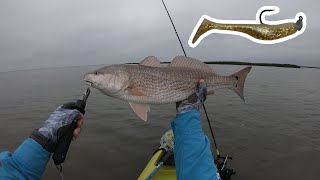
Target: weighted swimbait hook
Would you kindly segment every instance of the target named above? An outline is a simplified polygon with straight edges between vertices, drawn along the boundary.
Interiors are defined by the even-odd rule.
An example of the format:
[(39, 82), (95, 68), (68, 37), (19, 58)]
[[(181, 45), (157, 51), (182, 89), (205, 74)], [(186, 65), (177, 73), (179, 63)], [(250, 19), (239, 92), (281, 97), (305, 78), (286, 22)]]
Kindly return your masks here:
[[(299, 32), (302, 28), (303, 26), (303, 18), (300, 14), (299, 18), (296, 23), (297, 27), (297, 29)], [(265, 12), (269, 12), (267, 11), (271, 12), (269, 11), (275, 11), (272, 9), (268, 10), (263, 10), (260, 14), (259, 16), (260, 24), (265, 24), (262, 20), (262, 14)]]
[(273, 44), (285, 41), (293, 38), (303, 33), (306, 27), (306, 17), (304, 13), (300, 12), (297, 14), (295, 19), (289, 19), (278, 21), (265, 21), (265, 15), (270, 15), (278, 13), (281, 10), (275, 6), (264, 6), (257, 11), (256, 17), (256, 21), (240, 20), (221, 20), (215, 19), (206, 15), (202, 16), (195, 27), (190, 37), (188, 42), (191, 47), (196, 47), (200, 42), (203, 38), (212, 33), (229, 34), (237, 35), (245, 37), (255, 42), (263, 44)]
[(265, 12), (269, 12), (267, 11), (271, 12), (269, 11), (275, 11), (272, 9), (268, 9), (270, 10), (263, 10), (260, 14), (259, 16), (260, 24), (264, 24), (262, 21), (262, 14)]

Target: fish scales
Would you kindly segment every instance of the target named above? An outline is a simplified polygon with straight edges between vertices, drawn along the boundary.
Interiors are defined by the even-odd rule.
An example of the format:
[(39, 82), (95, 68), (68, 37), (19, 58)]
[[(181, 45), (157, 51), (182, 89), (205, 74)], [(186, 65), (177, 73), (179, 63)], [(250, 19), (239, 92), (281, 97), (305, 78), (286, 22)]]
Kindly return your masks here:
[(234, 82), (233, 78), (228, 77), (224, 76), (218, 76), (212, 72), (203, 71), (196, 69), (187, 68), (167, 67), (151, 67), (138, 65), (136, 66), (125, 65), (128, 69), (130, 79), (129, 81), (132, 86), (143, 92), (146, 96), (136, 96), (128, 94), (127, 98), (135, 102), (140, 102), (160, 104), (167, 103), (176, 102), (185, 99), (190, 95), (195, 92), (195, 87), (197, 83), (200, 79), (204, 79), (208, 86), (208, 91), (216, 89), (220, 86), (228, 86), (232, 87), (233, 82)]
[(117, 98), (128, 102), (133, 110), (142, 120), (146, 121), (148, 112), (150, 111), (150, 104), (163, 104), (174, 103), (185, 99), (196, 91), (196, 85), (202, 78), (207, 84), (208, 95), (213, 94), (215, 89), (223, 88), (227, 88), (231, 89), (240, 96), (243, 101), (244, 99), (243, 93), (244, 83), (247, 75), (250, 71), (252, 67), (247, 67), (229, 76), (222, 76), (216, 73), (208, 66), (202, 62), (193, 58), (178, 56), (174, 58), (168, 66), (162, 64), (154, 56), (150, 56), (141, 61), (140, 65), (131, 65), (123, 64), (107, 66), (96, 70), (86, 75), (84, 80), (93, 87), (99, 90), (103, 93), (111, 97)]

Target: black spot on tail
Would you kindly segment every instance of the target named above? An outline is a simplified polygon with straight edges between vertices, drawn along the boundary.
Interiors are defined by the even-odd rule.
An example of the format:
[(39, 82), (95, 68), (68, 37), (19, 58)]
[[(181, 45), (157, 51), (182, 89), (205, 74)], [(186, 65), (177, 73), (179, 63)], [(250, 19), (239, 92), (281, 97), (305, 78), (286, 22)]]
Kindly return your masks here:
[(248, 68), (245, 68), (236, 73), (232, 74), (231, 76), (236, 79), (237, 82), (233, 82), (235, 83), (233, 89), (235, 92), (236, 93), (240, 96), (243, 101), (244, 101), (243, 91), (245, 80), (247, 76), (248, 72), (249, 73), (251, 69), (251, 67), (246, 67)]

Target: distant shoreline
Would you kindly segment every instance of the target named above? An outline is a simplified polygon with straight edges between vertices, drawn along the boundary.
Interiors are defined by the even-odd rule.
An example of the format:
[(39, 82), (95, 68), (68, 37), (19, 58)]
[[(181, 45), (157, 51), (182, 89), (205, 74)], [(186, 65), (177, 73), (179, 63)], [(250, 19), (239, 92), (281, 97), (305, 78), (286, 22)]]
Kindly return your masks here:
[[(294, 68), (307, 68), (320, 69), (320, 67), (308, 66), (301, 66), (293, 64), (286, 64), (268, 63), (258, 63), (244, 62), (226, 61), (208, 61), (203, 63), (210, 64), (229, 65), (242, 65), (261, 66), (277, 67)], [(63, 68), (74, 68), (78, 67), (95, 66), (101, 66), (112, 65), (110, 64), (94, 64), (90, 65), (66, 66), (62, 66), (44, 67), (28, 69), (21, 69), (5, 71), (0, 71), (0, 73), (4, 73), (21, 71), (38, 70), (48, 69)], [(124, 63), (127, 64), (140, 64), (138, 63)], [(171, 62), (162, 62), (163, 64), (167, 64)]]
[(309, 68), (320, 69), (320, 67), (306, 66), (301, 66), (293, 64), (288, 64), (272, 63), (258, 63), (244, 62), (228, 61), (208, 61), (203, 63), (210, 64), (214, 64), (231, 65), (245, 65), (258, 66), (262, 66), (277, 67), (294, 68)]
[[(246, 62), (228, 61), (206, 61), (205, 64), (211, 64), (228, 65), (243, 65), (260, 66), (277, 67), (294, 68), (309, 68), (320, 69), (320, 67), (305, 66), (301, 66), (293, 64), (289, 64), (271, 63), (256, 63)], [(125, 63), (128, 64), (140, 64), (138, 63)], [(163, 62), (162, 63), (166, 64), (171, 62)]]
[(257, 66), (261, 66), (278, 67), (295, 68), (299, 68), (303, 67), (298, 65), (292, 64), (287, 64), (271, 63), (258, 63), (244, 62), (228, 61), (209, 61), (204, 63), (209, 64), (216, 64), (233, 65), (246, 65)]

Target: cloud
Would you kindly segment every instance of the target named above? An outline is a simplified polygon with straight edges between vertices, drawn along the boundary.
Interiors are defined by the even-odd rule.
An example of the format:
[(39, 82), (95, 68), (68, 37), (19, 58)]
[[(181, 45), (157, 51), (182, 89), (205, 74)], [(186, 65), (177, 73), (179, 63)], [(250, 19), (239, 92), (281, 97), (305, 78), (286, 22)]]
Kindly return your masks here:
[[(32, 0), (25, 1), (3, 0), (0, 4), (0, 71), (47, 67), (114, 63), (137, 62), (149, 55), (154, 55), (165, 61), (169, 60), (182, 52), (170, 22), (163, 7), (161, 0), (126, 1), (70, 0), (66, 1)], [(174, 21), (188, 55), (203, 60), (248, 60), (256, 62), (269, 62), (267, 61), (294, 63), (320, 66), (319, 57), (320, 53), (318, 48), (320, 24), (317, 18), (320, 14), (317, 8), (320, 3), (312, 0), (304, 1), (297, 0), (276, 2), (272, 0), (262, 1), (247, 0), (239, 1), (235, 0), (215, 2), (211, 0), (191, 1), (175, 0), (177, 1), (166, 1), (167, 6)], [(199, 46), (193, 49), (188, 46), (187, 41), (198, 19), (204, 14), (221, 19), (254, 19), (256, 11), (263, 5), (275, 5), (280, 7), (280, 13), (267, 19), (276, 20), (293, 18), (297, 12), (302, 11), (308, 16), (308, 26), (304, 34), (292, 40), (276, 45), (259, 45), (244, 38), (227, 35), (211, 35), (204, 39)]]

